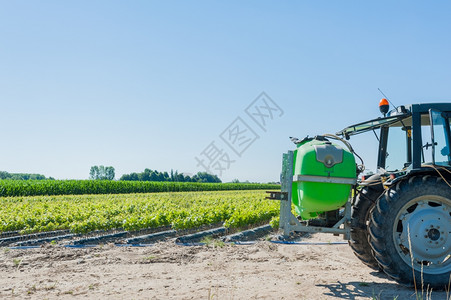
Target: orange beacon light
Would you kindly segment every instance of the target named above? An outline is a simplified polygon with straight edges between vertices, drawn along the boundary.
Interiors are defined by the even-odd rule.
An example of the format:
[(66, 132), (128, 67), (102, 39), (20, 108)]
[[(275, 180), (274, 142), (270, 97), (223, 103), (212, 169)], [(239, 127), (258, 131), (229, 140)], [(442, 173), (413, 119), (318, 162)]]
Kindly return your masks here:
[(384, 116), (385, 117), (389, 109), (389, 101), (388, 103), (387, 99), (384, 98), (380, 100), (379, 107), (380, 111)]

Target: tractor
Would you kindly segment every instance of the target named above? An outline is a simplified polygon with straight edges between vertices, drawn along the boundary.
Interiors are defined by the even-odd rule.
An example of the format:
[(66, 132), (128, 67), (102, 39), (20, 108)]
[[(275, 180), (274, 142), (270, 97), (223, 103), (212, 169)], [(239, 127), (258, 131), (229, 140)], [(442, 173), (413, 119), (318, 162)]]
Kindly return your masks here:
[[(389, 102), (382, 98), (379, 107), (384, 116), (350, 126), (334, 134), (326, 134), (302, 139), (290, 138), (296, 145), (296, 149), (283, 155), (281, 182), (281, 192), (270, 192), (269, 199), (280, 200), (280, 212), (279, 227), (285, 238), (294, 232), (322, 232), (343, 235), (356, 255), (365, 265), (385, 273), (400, 284), (412, 286), (420, 283), (435, 289), (449, 289), (451, 268), (451, 103), (428, 103), (399, 106), (389, 111)], [(349, 143), (351, 136), (372, 131), (379, 143), (376, 174), (363, 175), (364, 169), (363, 161)]]

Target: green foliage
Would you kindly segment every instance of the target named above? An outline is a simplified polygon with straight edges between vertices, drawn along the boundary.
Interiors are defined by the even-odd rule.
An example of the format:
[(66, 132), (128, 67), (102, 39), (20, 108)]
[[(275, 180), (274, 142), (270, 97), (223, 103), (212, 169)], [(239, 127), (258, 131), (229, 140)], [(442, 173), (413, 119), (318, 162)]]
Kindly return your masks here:
[(205, 172), (198, 172), (195, 176), (191, 177), (187, 175), (180, 174), (176, 171), (171, 170), (170, 175), (166, 172), (159, 172), (155, 170), (151, 170), (146, 168), (143, 173), (137, 173), (125, 174), (121, 176), (120, 180), (125, 181), (161, 181), (184, 182), (192, 182), (215, 183), (221, 183), (222, 181), (216, 175), (212, 175)]
[(24, 181), (4, 180), (0, 180), (0, 197), (21, 196), (58, 195), (106, 194), (152, 193), (155, 192), (171, 192), (194, 191), (208, 191), (233, 190), (280, 189), (280, 185), (266, 184), (249, 184), (217, 183), (178, 182), (160, 182), (122, 181), (100, 180), (48, 180), (44, 181), (32, 180)]
[(0, 179), (3, 180), (7, 179), (14, 180), (53, 180), (55, 179), (51, 177), (47, 178), (43, 175), (39, 174), (19, 173), (9, 173), (5, 171), (0, 171)]
[(90, 179), (97, 180), (113, 180), (115, 176), (115, 171), (114, 167), (110, 166), (104, 167), (106, 166), (101, 165), (99, 166), (92, 166), (90, 170)]
[(270, 221), (269, 224), (270, 224), (272, 228), (276, 229), (279, 228), (280, 217), (278, 214), (277, 216), (273, 216)]
[(216, 175), (212, 175), (205, 172), (198, 172), (197, 174), (192, 177), (192, 181), (195, 182), (205, 182), (216, 183), (220, 183), (221, 181)]
[(96, 230), (122, 229), (129, 230), (136, 230), (170, 225), (175, 229), (184, 229), (193, 228), (208, 224), (222, 223), (227, 227), (238, 227), (268, 221), (279, 213), (279, 205), (274, 201), (265, 200), (265, 191), (240, 191), (165, 193), (121, 195), (48, 196), (32, 197), (8, 197), (0, 198), (0, 232), (20, 230), (24, 233), (28, 233), (68, 229), (76, 233), (84, 233)]

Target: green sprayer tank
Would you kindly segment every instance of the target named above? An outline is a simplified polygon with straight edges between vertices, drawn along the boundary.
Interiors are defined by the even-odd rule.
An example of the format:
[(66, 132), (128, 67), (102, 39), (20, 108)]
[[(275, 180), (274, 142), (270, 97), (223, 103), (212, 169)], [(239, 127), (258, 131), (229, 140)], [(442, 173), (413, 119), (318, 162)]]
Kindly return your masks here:
[(317, 137), (300, 143), (294, 152), (293, 185), (292, 197), (296, 212), (299, 215), (304, 219), (311, 219), (317, 217), (319, 213), (335, 210), (343, 206), (347, 201), (350, 194), (351, 186), (356, 182), (356, 167), (354, 155), (350, 152), (334, 144), (322, 137)]

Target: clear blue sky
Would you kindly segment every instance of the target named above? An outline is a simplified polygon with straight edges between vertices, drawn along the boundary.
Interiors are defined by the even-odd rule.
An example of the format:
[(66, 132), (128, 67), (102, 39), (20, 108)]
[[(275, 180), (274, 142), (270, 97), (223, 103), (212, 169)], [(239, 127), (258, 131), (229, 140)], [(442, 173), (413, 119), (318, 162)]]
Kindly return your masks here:
[[(276, 181), (279, 177), (282, 152), (294, 148), (288, 137), (333, 133), (350, 124), (379, 116), (377, 105), (381, 96), (376, 88), (380, 88), (397, 104), (451, 101), (451, 3), (445, 1), (246, 1), (1, 1), (0, 6), (0, 100), (1, 118), (0, 141), (0, 171), (38, 173), (61, 179), (72, 178), (81, 179), (88, 178), (91, 165), (115, 166), (117, 179), (124, 173), (141, 172), (145, 168), (192, 173), (203, 170), (195, 159), (213, 142), (234, 161), (220, 177), (224, 180)], [(239, 156), (219, 137), (238, 116), (260, 137)], [(283, 111), (283, 116), (274, 115), (263, 131), (244, 111), (263, 90)], [(374, 169), (376, 150), (372, 133), (350, 141), (364, 158), (369, 169)]]

